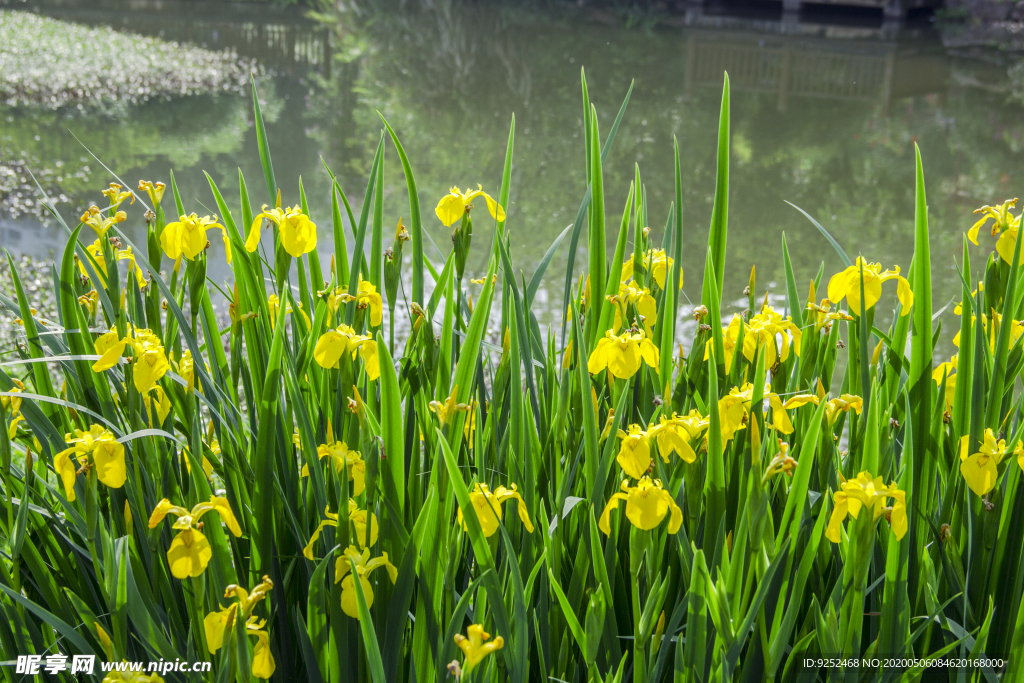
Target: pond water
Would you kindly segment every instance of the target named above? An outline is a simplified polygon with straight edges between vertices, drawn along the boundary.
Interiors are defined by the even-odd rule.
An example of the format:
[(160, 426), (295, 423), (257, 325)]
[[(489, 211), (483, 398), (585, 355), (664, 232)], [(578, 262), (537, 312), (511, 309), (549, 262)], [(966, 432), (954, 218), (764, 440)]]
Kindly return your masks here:
[[(771, 15), (745, 19), (699, 9), (668, 15), (552, 8), (514, 9), (501, 4), (434, 0), (384, 4), (387, 8), (346, 14), (325, 25), (258, 5), (238, 12), (202, 2), (186, 15), (141, 11), (46, 9), (51, 16), (236, 50), (261, 61), (267, 73), (259, 81), (274, 164), (286, 203), (297, 203), (300, 174), (316, 221), (329, 227), (329, 182), (320, 158), (337, 173), (353, 205), (360, 204), (384, 114), (402, 139), (417, 177), (425, 224), (435, 244), (447, 253), (447, 232), (433, 214), (433, 205), (453, 185), (497, 191), (511, 116), (517, 121), (509, 222), (516, 265), (528, 275), (552, 241), (574, 218), (585, 188), (580, 71), (583, 66), (605, 135), (633, 79), (633, 94), (605, 170), (609, 225), (616, 225), (638, 162), (649, 201), (651, 227), (659, 241), (673, 196), (672, 139), (676, 135), (682, 156), (686, 294), (697, 300), (714, 189), (714, 154), (723, 70), (732, 81), (732, 157), (726, 297), (739, 300), (753, 264), (757, 267), (759, 296), (771, 282), (782, 293), (781, 238), (785, 231), (802, 292), (823, 261), (827, 280), (840, 263), (827, 241), (787, 200), (815, 216), (851, 254), (907, 270), (912, 252), (914, 141), (921, 145), (927, 182), (937, 309), (960, 294), (955, 265), (974, 209), (1018, 194), (1024, 115), (1016, 67), (947, 51), (935, 29), (872, 25), (870, 21), (842, 26), (779, 20)], [(98, 190), (111, 180), (73, 136), (132, 186), (141, 178), (167, 181), (172, 167), (187, 210), (214, 214), (212, 197), (202, 172), (208, 171), (228, 197), (237, 197), (238, 168), (243, 171), (255, 204), (265, 200), (248, 94), (180, 98), (95, 111), (50, 111), (7, 107), (0, 110), (0, 141), (49, 170), (69, 216), (99, 198)], [(27, 215), (0, 217), (0, 245), (42, 256), (62, 245), (62, 232)], [(405, 183), (393, 146), (386, 156), (385, 225), (409, 218)], [(555, 276), (537, 297), (541, 322), (557, 319), (566, 246), (549, 267)], [(479, 222), (470, 268), (483, 269), (489, 229)], [(973, 249), (975, 269), (992, 245)], [(426, 255), (437, 264), (440, 254), (428, 243)], [(576, 272), (586, 263), (582, 242)]]

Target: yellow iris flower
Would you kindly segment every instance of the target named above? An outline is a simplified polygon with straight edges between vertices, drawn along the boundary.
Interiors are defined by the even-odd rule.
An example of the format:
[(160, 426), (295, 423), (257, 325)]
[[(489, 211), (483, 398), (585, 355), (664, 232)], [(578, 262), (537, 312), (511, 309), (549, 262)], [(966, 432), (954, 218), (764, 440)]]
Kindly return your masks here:
[(135, 386), (140, 393), (144, 394), (156, 386), (157, 381), (162, 378), (170, 367), (162, 346), (158, 343), (154, 345), (141, 347), (141, 352), (137, 353), (133, 365), (133, 378)]
[(365, 412), (365, 405), (357, 386), (353, 385), (353, 396), (348, 398), (347, 409), (359, 419), (360, 423), (363, 421)]
[(94, 424), (86, 431), (76, 429), (73, 434), (69, 433), (65, 435), (65, 442), (70, 447), (56, 454), (53, 461), (54, 469), (61, 479), (68, 500), (73, 502), (76, 498), (74, 488), (75, 480), (79, 470), (75, 465), (76, 460), (83, 471), (89, 467), (95, 467), (98, 480), (110, 488), (121, 488), (126, 480), (125, 450), (123, 444), (117, 442), (114, 436), (109, 430), (98, 424)]
[(149, 529), (156, 528), (169, 513), (178, 516), (171, 528), (180, 531), (173, 540), (167, 553), (167, 558), (173, 577), (180, 579), (200, 576), (205, 570), (212, 556), (212, 549), (208, 540), (200, 530), (200, 518), (211, 510), (217, 512), (233, 535), (239, 537), (243, 534), (241, 529), (227, 499), (222, 497), (212, 496), (208, 502), (199, 503), (190, 510), (172, 504), (165, 498), (160, 501), (154, 509), (149, 520)]
[(646, 475), (652, 464), (648, 434), (637, 423), (629, 426), (628, 431), (618, 430), (617, 435), (621, 442), (619, 451), (616, 460), (626, 474), (635, 479), (640, 479)]
[(140, 180), (138, 186), (138, 190), (147, 192), (147, 193), (154, 206), (161, 203), (165, 188), (165, 184), (161, 182), (154, 183), (150, 181)]
[[(18, 414), (12, 419), (8, 425), (8, 435), (9, 439), (14, 440), (17, 435), (19, 424), (25, 421), (25, 419), (23, 415)], [(55, 466), (55, 472), (56, 470), (56, 464)]]
[(355, 358), (357, 351), (363, 360), (367, 375), (370, 380), (375, 380), (379, 378), (379, 365), (376, 342), (369, 336), (356, 334), (352, 327), (341, 323), (336, 329), (329, 330), (320, 337), (314, 349), (314, 358), (320, 366), (326, 369), (339, 367), (340, 359), (347, 354), (351, 359)]
[(1016, 204), (1019, 199), (1013, 198), (995, 206), (984, 206), (974, 211), (975, 214), (982, 214), (981, 218), (970, 228), (967, 234), (969, 239), (977, 245), (980, 228), (990, 220), (994, 221), (990, 232), (993, 237), (999, 236), (996, 245), (996, 250), (1006, 263), (1011, 263), (1018, 233), (1020, 226), (1021, 216), (1013, 216), (1010, 211)]
[(233, 632), (236, 616), (246, 619), (245, 625), (247, 634), (257, 636), (257, 643), (253, 652), (251, 671), (255, 677), (265, 679), (270, 678), (276, 667), (269, 645), (269, 635), (264, 629), (267, 620), (262, 620), (252, 614), (253, 609), (257, 603), (265, 598), (267, 593), (273, 588), (273, 582), (265, 575), (262, 582), (250, 593), (240, 586), (232, 584), (226, 588), (224, 598), (238, 598), (236, 602), (218, 611), (209, 613), (204, 620), (204, 627), (208, 649), (211, 654), (215, 654), (223, 645), (225, 636)]
[(863, 409), (863, 398), (861, 397), (849, 394), (842, 394), (841, 396), (830, 400), (826, 405), (825, 412), (827, 420), (830, 425), (834, 423), (838, 417), (840, 413), (853, 411), (857, 414), (861, 414)]
[(360, 277), (357, 291), (355, 295), (344, 293), (340, 295), (340, 299), (345, 302), (355, 301), (358, 309), (369, 309), (370, 321), (372, 327), (376, 327), (380, 326), (382, 322), (383, 302), (381, 296), (371, 282), (365, 281)]
[[(763, 346), (766, 350), (766, 364), (770, 367), (777, 362), (784, 362), (788, 359), (791, 347), (799, 357), (802, 333), (789, 316), (784, 319), (772, 306), (764, 305), (761, 312), (744, 323), (739, 315), (734, 315), (723, 335), (723, 342), (725, 353), (724, 363), (727, 367), (731, 367), (739, 339), (740, 328), (743, 327), (742, 352), (747, 361), (753, 363), (758, 349)], [(709, 338), (705, 345), (704, 361), (709, 359), (712, 342)]]
[(901, 316), (909, 315), (914, 299), (914, 295), (906, 278), (902, 277), (898, 266), (893, 270), (882, 271), (880, 263), (869, 263), (861, 257), (857, 257), (856, 263), (830, 278), (828, 285), (828, 299), (838, 304), (846, 296), (851, 314), (861, 315), (860, 290), (861, 286), (860, 271), (863, 265), (864, 311), (871, 308), (880, 300), (882, 283), (891, 280), (897, 280), (897, 295), (901, 305)]
[(969, 438), (966, 434), (960, 441), (960, 472), (971, 489), (977, 496), (984, 496), (996, 486), (998, 475), (998, 466), (1007, 453), (1006, 440), (997, 440), (994, 431), (990, 428), (985, 431), (984, 440), (977, 453), (968, 456), (968, 444)]
[(815, 333), (824, 328), (829, 332), (834, 321), (850, 321), (854, 320), (853, 316), (838, 310), (834, 311), (830, 310), (832, 305), (828, 298), (822, 299), (820, 304), (815, 304), (812, 299), (807, 305), (807, 310), (811, 312), (814, 316)]
[(949, 361), (940, 363), (935, 368), (933, 372), (933, 379), (940, 388), (944, 377), (946, 381), (945, 398), (945, 407), (947, 411), (951, 411), (953, 406), (956, 386), (956, 374), (958, 362), (958, 354), (954, 354)]
[[(464, 436), (467, 440), (469, 449), (474, 447), (473, 440), (476, 428), (478, 400), (471, 400), (468, 409), (469, 414), (464, 424), (463, 431)], [(485, 403), (485, 413), (489, 410), (490, 406), (489, 401)]]
[[(178, 375), (185, 380), (188, 392), (191, 392), (198, 388), (199, 392), (203, 392), (202, 387), (198, 385), (196, 381), (195, 362), (190, 349), (187, 348), (183, 351), (181, 359), (174, 362), (174, 366)], [(210, 373), (210, 365), (203, 360), (207, 373)]]
[(92, 370), (97, 373), (115, 367), (127, 346), (133, 350), (133, 378), (136, 389), (143, 395), (149, 392), (164, 375), (170, 367), (160, 338), (147, 329), (135, 327), (128, 336), (120, 338), (115, 327), (98, 338), (94, 344), (95, 352), (102, 357), (93, 364)]
[(772, 426), (782, 434), (790, 434), (795, 430), (787, 412), (788, 410), (793, 409), (809, 404), (818, 405), (820, 401), (819, 397), (811, 394), (801, 394), (795, 395), (783, 402), (780, 396), (771, 392), (768, 396), (770, 406), (772, 410)]
[(442, 427), (452, 420), (457, 412), (471, 412), (473, 408), (472, 400), (470, 404), (457, 403), (457, 386), (453, 386), (450, 394), (443, 403), (437, 400), (431, 401), (428, 405), (429, 409), (436, 414)]
[[(374, 546), (378, 537), (378, 523), (375, 515), (359, 508), (356, 502), (350, 498), (348, 507), (349, 511), (350, 537), (354, 536), (357, 545), (361, 548)], [(321, 521), (303, 550), (304, 556), (310, 560), (314, 559), (312, 548), (323, 529), (328, 526), (337, 528), (339, 516), (337, 513), (331, 513), (328, 507), (325, 511), (326, 520)], [(369, 525), (369, 538), (367, 543), (367, 529)]]
[[(22, 403), (22, 399), (17, 396), (2, 396), (0, 399), (0, 404), (9, 415), (9, 417), (14, 417), (19, 414)], [(16, 378), (10, 378), (14, 386), (7, 393), (18, 394), (24, 392), (24, 383)]]
[(329, 324), (333, 324), (334, 315), (338, 310), (340, 306), (345, 300), (343, 297), (347, 294), (347, 286), (336, 287), (333, 291), (328, 289), (318, 293), (321, 298), (326, 297), (327, 305), (329, 314), (328, 318)]
[[(347, 470), (347, 476), (352, 485), (350, 495), (359, 496), (365, 489), (365, 479), (366, 465), (359, 451), (350, 450), (345, 442), (336, 442), (330, 434), (328, 434), (328, 443), (319, 446), (317, 450), (319, 460), (329, 457), (336, 473), (340, 474), (343, 470)], [(309, 476), (308, 466), (303, 465), (301, 472), (302, 477)]]
[[(657, 321), (657, 303), (648, 288), (638, 286), (632, 282), (620, 283), (618, 295), (609, 296), (605, 298), (615, 306), (615, 315), (613, 329), (617, 330), (621, 328), (626, 315), (628, 306), (632, 305), (642, 320), (643, 327), (647, 335), (652, 335), (652, 327)], [(638, 326), (641, 321), (637, 320)]]
[(389, 561), (387, 552), (383, 552), (381, 557), (370, 558), (370, 551), (367, 547), (360, 551), (356, 546), (351, 545), (336, 559), (335, 570), (335, 583), (342, 582), (341, 604), (343, 612), (352, 618), (359, 619), (358, 601), (354, 583), (355, 579), (350, 561), (354, 562), (365, 600), (368, 609), (373, 605), (374, 593), (368, 577), (371, 572), (381, 567), (385, 568), (393, 584), (397, 581), (397, 568)]
[[(668, 257), (664, 249), (656, 249), (649, 252), (643, 252), (642, 257), (642, 267), (649, 272), (659, 288), (664, 289), (668, 273), (674, 263), (673, 257)], [(634, 271), (634, 261), (631, 256), (623, 265), (620, 278), (624, 282), (632, 278)], [(683, 289), (683, 272), (680, 268), (679, 283), (679, 289)]]
[(190, 260), (194, 260), (205, 250), (209, 243), (206, 233), (209, 229), (216, 228), (220, 229), (225, 247), (227, 264), (231, 264), (232, 256), (230, 241), (225, 227), (217, 222), (217, 217), (204, 216), (200, 218), (195, 212), (187, 216), (181, 215), (178, 221), (166, 224), (160, 236), (160, 245), (166, 255), (177, 263), (183, 258)]
[[(148, 416), (148, 422), (151, 428), (158, 427), (164, 423), (170, 413), (172, 406), (168, 396), (162, 387), (158, 385), (152, 388), (147, 394), (143, 395), (143, 400)], [(155, 415), (156, 421), (153, 420)]]
[(612, 495), (599, 520), (599, 527), (606, 535), (610, 535), (610, 514), (612, 510), (617, 510), (621, 499), (626, 502), (626, 517), (636, 527), (642, 530), (651, 530), (658, 526), (669, 515), (668, 533), (674, 534), (679, 530), (682, 520), (682, 512), (669, 492), (662, 487), (661, 481), (644, 476), (631, 488), (625, 480), (621, 485), (621, 491)]
[[(280, 307), (280, 298), (275, 294), (271, 294), (267, 296), (268, 314), (272, 331), (275, 327)], [(303, 309), (301, 301), (297, 302), (299, 311), (306, 323), (307, 327), (311, 327), (311, 321), (309, 317)], [(285, 311), (286, 315), (294, 312), (289, 304)]]
[[(90, 318), (95, 318), (98, 308), (99, 299), (97, 290), (95, 288), (78, 298), (78, 303), (87, 309)], [(79, 263), (80, 268), (83, 266)]]
[(117, 211), (114, 215), (105, 217), (98, 207), (94, 206), (90, 206), (88, 211), (82, 214), (80, 218), (80, 222), (88, 226), (94, 230), (99, 238), (103, 238), (105, 234), (111, 226), (125, 221), (127, 217), (125, 211)]
[[(895, 482), (886, 487), (881, 477), (872, 477), (871, 472), (863, 471), (855, 478), (843, 481), (840, 490), (833, 494), (834, 508), (825, 533), (826, 537), (834, 543), (840, 543), (842, 534), (842, 523), (848, 515), (856, 519), (863, 508), (867, 508), (875, 520), (888, 513), (891, 528), (899, 541), (906, 534), (908, 527), (905, 492), (897, 489)], [(894, 500), (891, 506), (887, 506), (887, 502), (890, 498)]]
[(435, 213), (445, 227), (449, 227), (454, 223), (461, 220), (462, 216), (472, 208), (472, 201), (476, 198), (481, 196), (485, 199), (491, 216), (500, 222), (505, 220), (505, 211), (495, 200), (482, 190), (482, 186), (478, 184), (478, 189), (474, 191), (467, 189), (465, 193), (459, 191), (458, 187), (452, 187), (449, 192), (440, 199), (435, 209)]
[[(502, 504), (509, 499), (514, 499), (518, 502), (517, 510), (522, 523), (530, 534), (534, 531), (525, 502), (518, 492), (515, 484), (511, 484), (510, 490), (501, 485), (492, 493), (486, 484), (477, 483), (469, 495), (478, 520), (485, 536), (489, 537), (497, 532), (502, 515)], [(457, 521), (463, 529), (467, 529), (463, 516), (462, 508), (460, 506), (457, 513)]]
[[(100, 240), (98, 239), (84, 248), (91, 257), (98, 272), (103, 276), (99, 285), (106, 290), (107, 267)], [(128, 271), (134, 273), (138, 285), (141, 289), (147, 285), (142, 269), (137, 265), (135, 257), (130, 247), (115, 251), (116, 261), (129, 261)], [(88, 279), (89, 275), (84, 263), (79, 260), (78, 264), (81, 274)]]
[(683, 460), (688, 463), (696, 462), (696, 453), (689, 443), (700, 436), (709, 428), (709, 420), (695, 409), (685, 416), (680, 416), (674, 413), (670, 417), (662, 415), (659, 424), (648, 428), (648, 436), (656, 441), (660, 455), (665, 462), (669, 463), (669, 455), (674, 452)]
[[(667, 256), (664, 249), (653, 250), (649, 255), (646, 251), (642, 256), (645, 269), (650, 271), (652, 276), (660, 288), (664, 289), (668, 273), (674, 263), (674, 259)], [(683, 286), (683, 272), (680, 268), (679, 287), (681, 290)]]
[[(981, 317), (982, 325), (987, 338), (990, 350), (994, 352), (999, 327), (1002, 323), (1002, 314), (993, 312), (991, 319), (996, 323), (990, 325), (990, 316), (983, 314)], [(1011, 325), (1010, 342), (1012, 347), (1024, 332), (1024, 322), (1017, 320), (1011, 320)], [(958, 329), (954, 336), (952, 342), (959, 349), (960, 343), (960, 333)], [(954, 313), (957, 315), (962, 315), (962, 305), (958, 304), (954, 309)], [(977, 322), (977, 316), (972, 315), (972, 323)]]
[(464, 654), (464, 662), (462, 669), (464, 674), (469, 672), (481, 662), (486, 656), (503, 648), (504, 640), (500, 635), (490, 642), (491, 635), (485, 632), (481, 624), (471, 624), (467, 630), (467, 637), (457, 633), (454, 638), (456, 644)]
[(122, 185), (115, 183), (110, 183), (108, 188), (101, 191), (101, 194), (107, 198), (110, 204), (107, 210), (112, 210), (118, 208), (121, 203), (130, 198), (133, 205), (134, 197), (131, 191), (122, 190)]
[(766, 484), (772, 477), (780, 473), (784, 473), (791, 477), (798, 464), (793, 458), (788, 455), (789, 446), (790, 445), (777, 438), (778, 452), (769, 463), (762, 476), (762, 484)]
[(262, 222), (264, 217), (276, 225), (280, 235), (281, 245), (288, 254), (296, 258), (310, 252), (316, 247), (317, 241), (316, 226), (307, 215), (302, 212), (299, 206), (284, 209), (274, 208), (268, 210), (267, 205), (263, 205), (262, 212), (255, 217), (246, 240), (245, 247), (248, 252), (254, 252), (258, 246)]
[(740, 430), (745, 428), (747, 423), (753, 394), (753, 385), (748, 382), (739, 387), (733, 387), (729, 394), (719, 399), (718, 406), (723, 444), (727, 442)]
[(630, 378), (639, 370), (642, 360), (657, 370), (659, 362), (659, 349), (641, 332), (627, 331), (620, 335), (616, 335), (613, 330), (608, 330), (603, 338), (599, 340), (588, 361), (588, 370), (591, 375), (597, 374), (606, 368), (611, 376), (624, 379)]

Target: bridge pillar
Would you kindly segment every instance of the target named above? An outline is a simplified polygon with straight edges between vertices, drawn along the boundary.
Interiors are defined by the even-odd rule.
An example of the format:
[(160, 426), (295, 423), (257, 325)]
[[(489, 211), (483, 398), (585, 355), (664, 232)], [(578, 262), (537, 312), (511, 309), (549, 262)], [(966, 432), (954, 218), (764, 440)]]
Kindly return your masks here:
[(898, 20), (902, 19), (904, 14), (903, 7), (901, 0), (887, 0), (883, 7), (884, 20)]
[(801, 3), (801, 0), (782, 0), (783, 10), (781, 21), (784, 29), (787, 26), (795, 26), (799, 21), (799, 11)]

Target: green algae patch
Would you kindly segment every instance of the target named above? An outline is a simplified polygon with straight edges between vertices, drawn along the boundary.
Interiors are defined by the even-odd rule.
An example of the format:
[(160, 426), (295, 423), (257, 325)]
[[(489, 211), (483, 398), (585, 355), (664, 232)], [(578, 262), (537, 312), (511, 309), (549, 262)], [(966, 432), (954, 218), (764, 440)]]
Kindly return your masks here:
[(13, 106), (30, 105), (56, 109), (70, 105), (95, 105), (114, 102), (138, 103), (151, 99), (204, 93), (237, 91), (244, 85), (253, 66), (230, 52), (217, 52), (150, 37), (121, 33), (107, 27), (95, 28), (35, 15), (27, 11), (0, 11), (0, 102)]

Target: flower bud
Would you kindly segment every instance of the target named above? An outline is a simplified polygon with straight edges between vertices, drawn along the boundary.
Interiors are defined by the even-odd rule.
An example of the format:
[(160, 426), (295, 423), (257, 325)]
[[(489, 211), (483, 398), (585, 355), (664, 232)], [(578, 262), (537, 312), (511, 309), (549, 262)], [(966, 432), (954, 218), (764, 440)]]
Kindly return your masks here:
[(466, 262), (471, 244), (472, 236), (472, 220), (468, 212), (463, 215), (462, 221), (459, 226), (453, 233), (452, 237), (455, 253), (455, 261), (457, 278), (462, 281)]

